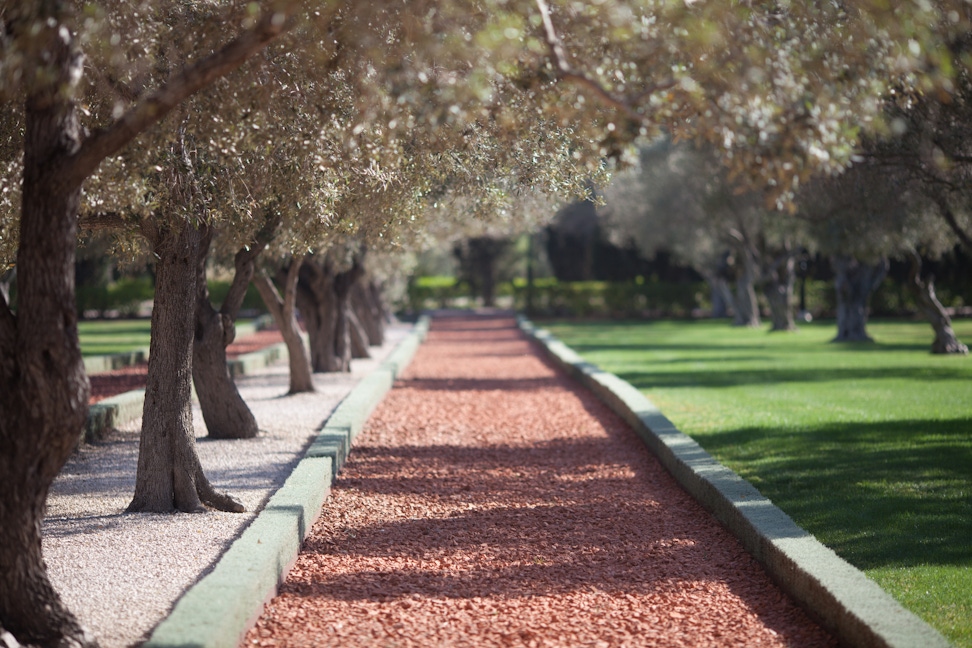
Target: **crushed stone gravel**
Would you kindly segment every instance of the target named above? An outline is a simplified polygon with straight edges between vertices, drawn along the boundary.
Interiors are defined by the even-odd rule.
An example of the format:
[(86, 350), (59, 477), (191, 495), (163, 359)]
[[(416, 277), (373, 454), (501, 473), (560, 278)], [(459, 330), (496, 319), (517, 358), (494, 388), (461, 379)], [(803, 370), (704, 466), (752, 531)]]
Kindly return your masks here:
[(552, 366), (518, 330), (512, 318), (495, 316), (436, 318), (427, 339), (400, 380), (369, 420), (285, 583), (243, 642), (251, 646), (833, 646), (837, 643), (776, 586), (730, 534), (675, 483), (626, 424), (592, 395)]
[(248, 513), (238, 514), (210, 511), (198, 514), (129, 514), (124, 512), (134, 492), (140, 419), (112, 432), (104, 442), (82, 445), (65, 466), (49, 493), (43, 529), (43, 553), (53, 584), (67, 604), (105, 648), (120, 648), (142, 642), (182, 593), (208, 571), (290, 473), (330, 413), (359, 380), (377, 367), (411, 328), (405, 325), (390, 326), (384, 346), (372, 348), (372, 359), (354, 360), (350, 374), (315, 374), (316, 393), (287, 396), (289, 381), (286, 360), (237, 381), (241, 394), (253, 412), (262, 431), (256, 439), (220, 441), (205, 439), (206, 429), (197, 403), (193, 412), (198, 451), (206, 474), (218, 490), (229, 492), (245, 503)]

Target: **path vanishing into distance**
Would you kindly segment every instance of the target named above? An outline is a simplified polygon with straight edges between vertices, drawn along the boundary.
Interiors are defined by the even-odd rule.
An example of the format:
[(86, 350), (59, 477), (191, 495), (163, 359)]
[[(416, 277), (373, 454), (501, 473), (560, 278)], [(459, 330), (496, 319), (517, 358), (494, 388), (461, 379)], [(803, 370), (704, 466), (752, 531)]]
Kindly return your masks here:
[(436, 318), (425, 344), (367, 423), (287, 579), (243, 643), (250, 646), (829, 646), (837, 643), (776, 586), (739, 542), (674, 482), (628, 426), (593, 395), (548, 362), (537, 344), (527, 340), (511, 316), (467, 315)]

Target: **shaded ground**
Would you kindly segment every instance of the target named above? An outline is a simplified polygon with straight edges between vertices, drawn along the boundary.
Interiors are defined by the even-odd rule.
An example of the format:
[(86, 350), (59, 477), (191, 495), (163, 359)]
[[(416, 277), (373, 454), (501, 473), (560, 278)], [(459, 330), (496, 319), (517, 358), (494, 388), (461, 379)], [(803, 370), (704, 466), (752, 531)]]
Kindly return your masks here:
[(836, 643), (778, 589), (732, 536), (681, 490), (624, 423), (591, 395), (548, 364), (507, 317), (440, 318), (409, 368), (369, 421), (284, 586), (244, 641), (248, 645), (281, 646), (339, 645), (346, 646), (828, 646)]
[[(93, 404), (110, 397), (127, 391), (145, 388), (147, 373), (147, 362), (134, 365), (107, 372), (90, 375), (91, 393), (89, 404)], [(282, 337), (278, 330), (267, 330), (254, 333), (240, 338), (227, 347), (227, 358), (232, 359), (246, 353), (257, 351), (271, 345), (282, 342)]]

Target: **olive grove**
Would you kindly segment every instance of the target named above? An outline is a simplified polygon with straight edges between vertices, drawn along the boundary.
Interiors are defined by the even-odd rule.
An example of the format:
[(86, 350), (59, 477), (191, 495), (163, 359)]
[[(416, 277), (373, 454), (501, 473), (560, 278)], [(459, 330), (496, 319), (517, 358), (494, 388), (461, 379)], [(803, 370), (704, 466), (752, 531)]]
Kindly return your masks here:
[(186, 412), (191, 376), (200, 260), (210, 234), (237, 251), (252, 246), (268, 217), (282, 220), (276, 250), (324, 252), (336, 244), (405, 245), (409, 236), (444, 217), (455, 222), (502, 217), (518, 195), (578, 196), (633, 140), (661, 132), (710, 142), (735, 178), (761, 188), (782, 208), (813, 174), (839, 172), (852, 161), (861, 132), (884, 125), (883, 98), (901, 84), (922, 93), (951, 93), (963, 56), (958, 44), (969, 29), (967, 4), (957, 0), (932, 3), (716, 3), (608, 0), (591, 4), (540, 0), (420, 0), (414, 3), (287, 0), (224, 3), (108, 0), (83, 4), (60, 0), (7, 0), (0, 8), (0, 165), (0, 269), (16, 269), (17, 301), (0, 300), (0, 627), (27, 645), (95, 645), (52, 589), (41, 554), (40, 525), (48, 489), (74, 447), (87, 412), (88, 390), (78, 343), (73, 270), (79, 216), (118, 224), (142, 237), (157, 258), (158, 287), (138, 482), (132, 510), (195, 510), (204, 504), (233, 511), (239, 504), (210, 487), (195, 457)]

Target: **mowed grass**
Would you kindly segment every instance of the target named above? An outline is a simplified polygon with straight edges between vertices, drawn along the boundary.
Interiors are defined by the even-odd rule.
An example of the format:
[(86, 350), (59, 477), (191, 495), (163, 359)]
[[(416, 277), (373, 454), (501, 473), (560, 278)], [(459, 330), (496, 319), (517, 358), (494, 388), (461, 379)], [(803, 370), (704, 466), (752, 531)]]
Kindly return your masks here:
[(108, 355), (130, 352), (142, 348), (148, 348), (150, 343), (150, 319), (123, 319), (121, 320), (89, 320), (79, 322), (79, 337), (83, 356)]
[[(930, 355), (931, 329), (926, 323), (896, 321), (872, 322), (868, 328), (876, 343), (834, 344), (834, 322), (804, 324), (796, 334), (732, 328), (725, 321), (673, 322), (644, 323), (553, 323), (546, 328), (590, 361), (641, 389), (681, 430), (754, 485), (795, 520), (959, 646), (972, 648), (972, 357), (945, 357)], [(972, 345), (972, 321), (964, 320), (954, 324), (960, 340)]]

